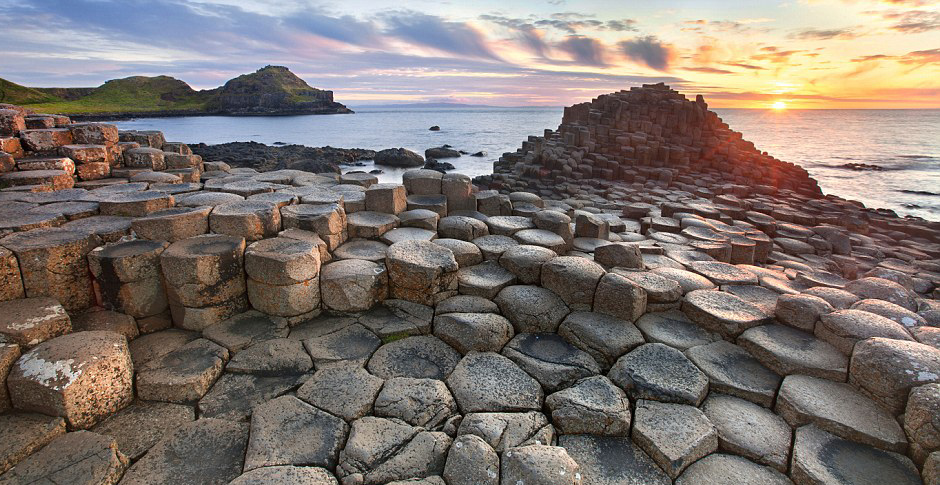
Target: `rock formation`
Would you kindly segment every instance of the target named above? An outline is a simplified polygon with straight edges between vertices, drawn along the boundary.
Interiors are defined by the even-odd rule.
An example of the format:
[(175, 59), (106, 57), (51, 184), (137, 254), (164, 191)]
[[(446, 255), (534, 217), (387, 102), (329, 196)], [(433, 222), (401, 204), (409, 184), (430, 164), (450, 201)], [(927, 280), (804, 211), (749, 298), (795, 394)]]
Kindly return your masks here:
[(317, 114), (352, 113), (343, 105), (334, 101), (332, 91), (322, 90), (311, 87), (285, 67), (269, 65), (253, 73), (240, 76), (226, 82), (219, 90), (216, 96), (206, 104), (207, 112), (236, 115), (299, 114)]
[(665, 100), (662, 109), (613, 97), (569, 110), (561, 129), (502, 159), (494, 176), (478, 179), (423, 169), (405, 171), (402, 183), (383, 183), (363, 172), (317, 174), (289, 168), (264, 172), (204, 161), (185, 144), (166, 141), (161, 132), (119, 131), (113, 124), (81, 123), (0, 104), (0, 483), (307, 483), (337, 485), (486, 485), (615, 483), (684, 484), (936, 483), (940, 457), (940, 227), (820, 195), (804, 172), (754, 151), (703, 109), (660, 86), (637, 90), (639, 98)]

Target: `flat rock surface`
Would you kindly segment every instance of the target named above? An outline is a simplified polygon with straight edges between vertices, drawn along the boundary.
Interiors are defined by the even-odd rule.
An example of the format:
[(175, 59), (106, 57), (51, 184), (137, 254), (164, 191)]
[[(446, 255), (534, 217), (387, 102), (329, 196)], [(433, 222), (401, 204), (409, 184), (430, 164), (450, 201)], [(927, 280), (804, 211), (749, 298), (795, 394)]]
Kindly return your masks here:
[(568, 387), (579, 379), (600, 373), (600, 368), (590, 355), (574, 347), (557, 334), (535, 334), (523, 333), (515, 336), (503, 349), (502, 354), (515, 362), (526, 372), (540, 382), (546, 391), (553, 392)]
[(632, 399), (643, 399), (675, 403), (684, 403), (698, 406), (708, 393), (709, 379), (679, 351), (663, 344), (654, 343), (640, 346), (616, 361), (608, 375), (612, 381), (625, 390)]
[(394, 341), (382, 346), (375, 353), (369, 361), (368, 368), (371, 373), (383, 379), (389, 379), (397, 377), (428, 378), (442, 380), (448, 377), (462, 357), (458, 352), (438, 338), (433, 336), (416, 336)]
[(821, 430), (812, 425), (807, 425), (796, 430), (793, 452), (793, 459), (791, 475), (796, 483), (829, 483), (843, 485), (863, 483), (884, 484), (913, 485), (922, 483), (916, 468), (910, 460), (902, 455), (881, 450), (842, 439)]
[(544, 393), (538, 382), (527, 374), (509, 359), (499, 354), (470, 352), (458, 363), (446, 381), (463, 413), (488, 411), (493, 412), (535, 410), (541, 409)]
[(758, 463), (772, 467), (783, 472), (787, 472), (792, 438), (792, 431), (784, 419), (765, 408), (744, 399), (713, 392), (703, 404), (702, 410), (718, 431), (719, 450), (741, 456)]
[(688, 358), (707, 376), (711, 390), (743, 398), (766, 407), (771, 406), (782, 378), (763, 365), (746, 351), (740, 347), (725, 341), (719, 341), (710, 344), (693, 347), (685, 351)]

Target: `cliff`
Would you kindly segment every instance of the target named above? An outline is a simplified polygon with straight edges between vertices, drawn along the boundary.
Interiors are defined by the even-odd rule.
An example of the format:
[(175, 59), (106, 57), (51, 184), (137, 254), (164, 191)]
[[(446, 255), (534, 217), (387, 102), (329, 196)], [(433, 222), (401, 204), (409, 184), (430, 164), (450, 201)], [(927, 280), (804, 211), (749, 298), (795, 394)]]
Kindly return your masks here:
[(243, 75), (229, 81), (220, 88), (196, 91), (184, 81), (167, 76), (136, 76), (108, 81), (97, 88), (30, 88), (0, 79), (0, 101), (20, 104), (39, 112), (53, 112), (67, 114), (76, 119), (107, 119), (143, 116), (173, 116), (221, 114), (228, 115), (282, 115), (352, 113), (346, 106), (334, 101), (332, 92), (313, 88), (285, 67), (267, 66), (254, 73)]

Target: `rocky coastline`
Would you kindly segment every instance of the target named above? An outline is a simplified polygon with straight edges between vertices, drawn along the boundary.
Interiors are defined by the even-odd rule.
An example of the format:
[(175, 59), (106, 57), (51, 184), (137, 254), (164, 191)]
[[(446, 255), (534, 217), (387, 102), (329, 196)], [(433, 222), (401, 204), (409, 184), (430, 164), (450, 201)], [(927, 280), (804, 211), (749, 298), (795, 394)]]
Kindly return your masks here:
[(371, 173), (336, 171), (342, 161), (377, 155), (368, 151), (238, 144), (190, 146), (165, 140), (160, 132), (138, 132), (0, 105), (0, 384), (0, 483), (309, 483), (324, 485), (858, 484), (938, 484), (940, 475), (940, 225), (823, 194), (805, 170), (761, 152), (706, 107), (662, 85), (646, 85), (567, 108), (560, 126), (502, 156), (490, 176), (476, 178), (419, 168), (405, 172), (402, 183), (379, 183)]

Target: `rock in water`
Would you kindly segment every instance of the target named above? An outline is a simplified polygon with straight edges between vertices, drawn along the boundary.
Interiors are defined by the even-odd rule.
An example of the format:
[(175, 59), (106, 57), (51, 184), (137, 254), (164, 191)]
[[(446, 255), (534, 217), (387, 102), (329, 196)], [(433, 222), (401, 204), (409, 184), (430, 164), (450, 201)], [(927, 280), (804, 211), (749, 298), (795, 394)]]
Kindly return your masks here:
[(397, 167), (420, 167), (424, 165), (424, 159), (418, 154), (404, 148), (390, 148), (379, 151), (375, 155), (374, 161), (376, 165), (383, 165)]

